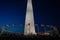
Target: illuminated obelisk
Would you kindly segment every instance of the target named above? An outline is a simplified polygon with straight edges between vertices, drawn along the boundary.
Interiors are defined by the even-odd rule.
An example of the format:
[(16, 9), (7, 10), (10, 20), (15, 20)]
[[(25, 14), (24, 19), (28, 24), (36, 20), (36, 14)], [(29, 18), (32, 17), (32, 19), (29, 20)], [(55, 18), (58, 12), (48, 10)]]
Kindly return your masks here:
[(36, 34), (35, 30), (34, 21), (33, 10), (32, 4), (32, 0), (28, 0), (27, 5), (26, 15), (25, 24), (24, 35), (31, 35), (31, 34), (35, 35)]

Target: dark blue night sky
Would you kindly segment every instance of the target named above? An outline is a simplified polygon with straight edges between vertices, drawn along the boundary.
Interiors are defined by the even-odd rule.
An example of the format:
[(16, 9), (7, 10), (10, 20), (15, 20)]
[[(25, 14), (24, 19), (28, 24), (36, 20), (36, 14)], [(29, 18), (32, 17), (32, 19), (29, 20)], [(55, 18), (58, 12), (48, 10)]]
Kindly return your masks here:
[[(0, 0), (0, 26), (8, 24), (14, 24), (12, 23), (19, 24), (23, 24), (23, 27), (16, 26), (14, 30), (17, 31), (23, 32), (24, 30), (25, 18), (26, 12), (27, 0)], [(56, 25), (58, 29), (59, 27), (60, 29), (60, 13), (59, 15), (60, 11), (59, 12), (60, 8), (59, 10), (59, 4), (54, 0), (32, 0), (33, 2), (33, 8), (34, 6), (33, 11), (34, 9), (34, 14), (35, 24), (43, 24)], [(5, 29), (12, 31), (13, 29), (12, 25), (11, 27)], [(40, 27), (40, 26), (39, 25), (39, 27)]]

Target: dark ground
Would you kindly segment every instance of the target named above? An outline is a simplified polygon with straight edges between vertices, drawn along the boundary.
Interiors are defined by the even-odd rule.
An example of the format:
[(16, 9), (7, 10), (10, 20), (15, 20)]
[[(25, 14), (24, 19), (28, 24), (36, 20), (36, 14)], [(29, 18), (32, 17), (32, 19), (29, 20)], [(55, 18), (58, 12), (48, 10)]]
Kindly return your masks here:
[(0, 34), (0, 40), (13, 40), (11, 39), (16, 40), (20, 40), (20, 39), (24, 40), (22, 39), (26, 40), (24, 39), (29, 40), (38, 40), (36, 39), (41, 40), (46, 40), (44, 39), (49, 40), (59, 40), (60, 36), (58, 35), (52, 35), (54, 36), (48, 35), (30, 35), (26, 36), (22, 34), (16, 33), (3, 32), (4, 33)]
[(4, 35), (6, 34), (0, 36), (0, 40), (10, 40), (14, 39), (15, 40), (20, 40), (20, 39), (24, 40), (22, 39), (26, 40), (24, 39), (29, 40), (33, 40), (31, 39), (35, 40), (39, 39), (37, 40), (43, 40), (41, 39), (46, 40), (44, 39), (49, 40), (55, 39), (53, 40), (59, 40), (60, 37), (58, 36), (47, 36), (35, 35), (37, 36), (33, 35), (35, 36), (30, 36), (18, 35)]

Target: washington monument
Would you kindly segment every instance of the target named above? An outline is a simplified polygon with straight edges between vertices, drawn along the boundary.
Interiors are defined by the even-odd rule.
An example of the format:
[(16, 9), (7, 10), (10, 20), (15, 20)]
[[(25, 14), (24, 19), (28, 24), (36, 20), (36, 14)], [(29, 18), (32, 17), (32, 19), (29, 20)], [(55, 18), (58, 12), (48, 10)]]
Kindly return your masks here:
[(36, 34), (35, 29), (34, 22), (33, 9), (32, 4), (32, 0), (28, 0), (27, 5), (26, 13), (25, 24), (24, 35), (32, 35), (30, 34), (35, 35)]

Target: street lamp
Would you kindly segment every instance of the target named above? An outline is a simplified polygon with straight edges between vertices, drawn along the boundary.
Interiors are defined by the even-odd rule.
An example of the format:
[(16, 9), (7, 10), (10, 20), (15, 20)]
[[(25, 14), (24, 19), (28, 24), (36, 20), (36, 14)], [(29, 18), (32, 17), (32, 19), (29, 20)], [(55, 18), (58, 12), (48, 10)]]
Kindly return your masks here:
[[(19, 24), (20, 29), (23, 25), (24, 24)], [(21, 31), (22, 31), (22, 30), (21, 29)], [(22, 34), (22, 33), (21, 32), (21, 34)]]
[[(46, 25), (46, 28), (47, 26), (50, 30), (50, 25)], [(48, 32), (50, 32), (49, 30)]]
[(44, 24), (41, 24), (41, 28), (42, 26), (44, 30), (46, 33), (46, 28)]
[(41, 28), (42, 26), (45, 30), (44, 26), (46, 25), (42, 24), (41, 23)]
[(4, 30), (5, 26), (1, 26), (2, 29), (1, 34), (5, 31)]
[(8, 27), (11, 25), (9, 24), (5, 25)]
[(41, 24), (41, 26), (44, 26), (44, 24)]
[(16, 24), (12, 24), (13, 27), (17, 25)]
[(39, 33), (39, 28), (38, 24), (35, 24), (36, 28), (37, 26), (37, 30), (38, 32), (36, 33)]
[(14, 30), (14, 26), (16, 26), (16, 24), (12, 24), (13, 28), (13, 32)]
[(46, 27), (50, 27), (50, 25), (46, 25)]

